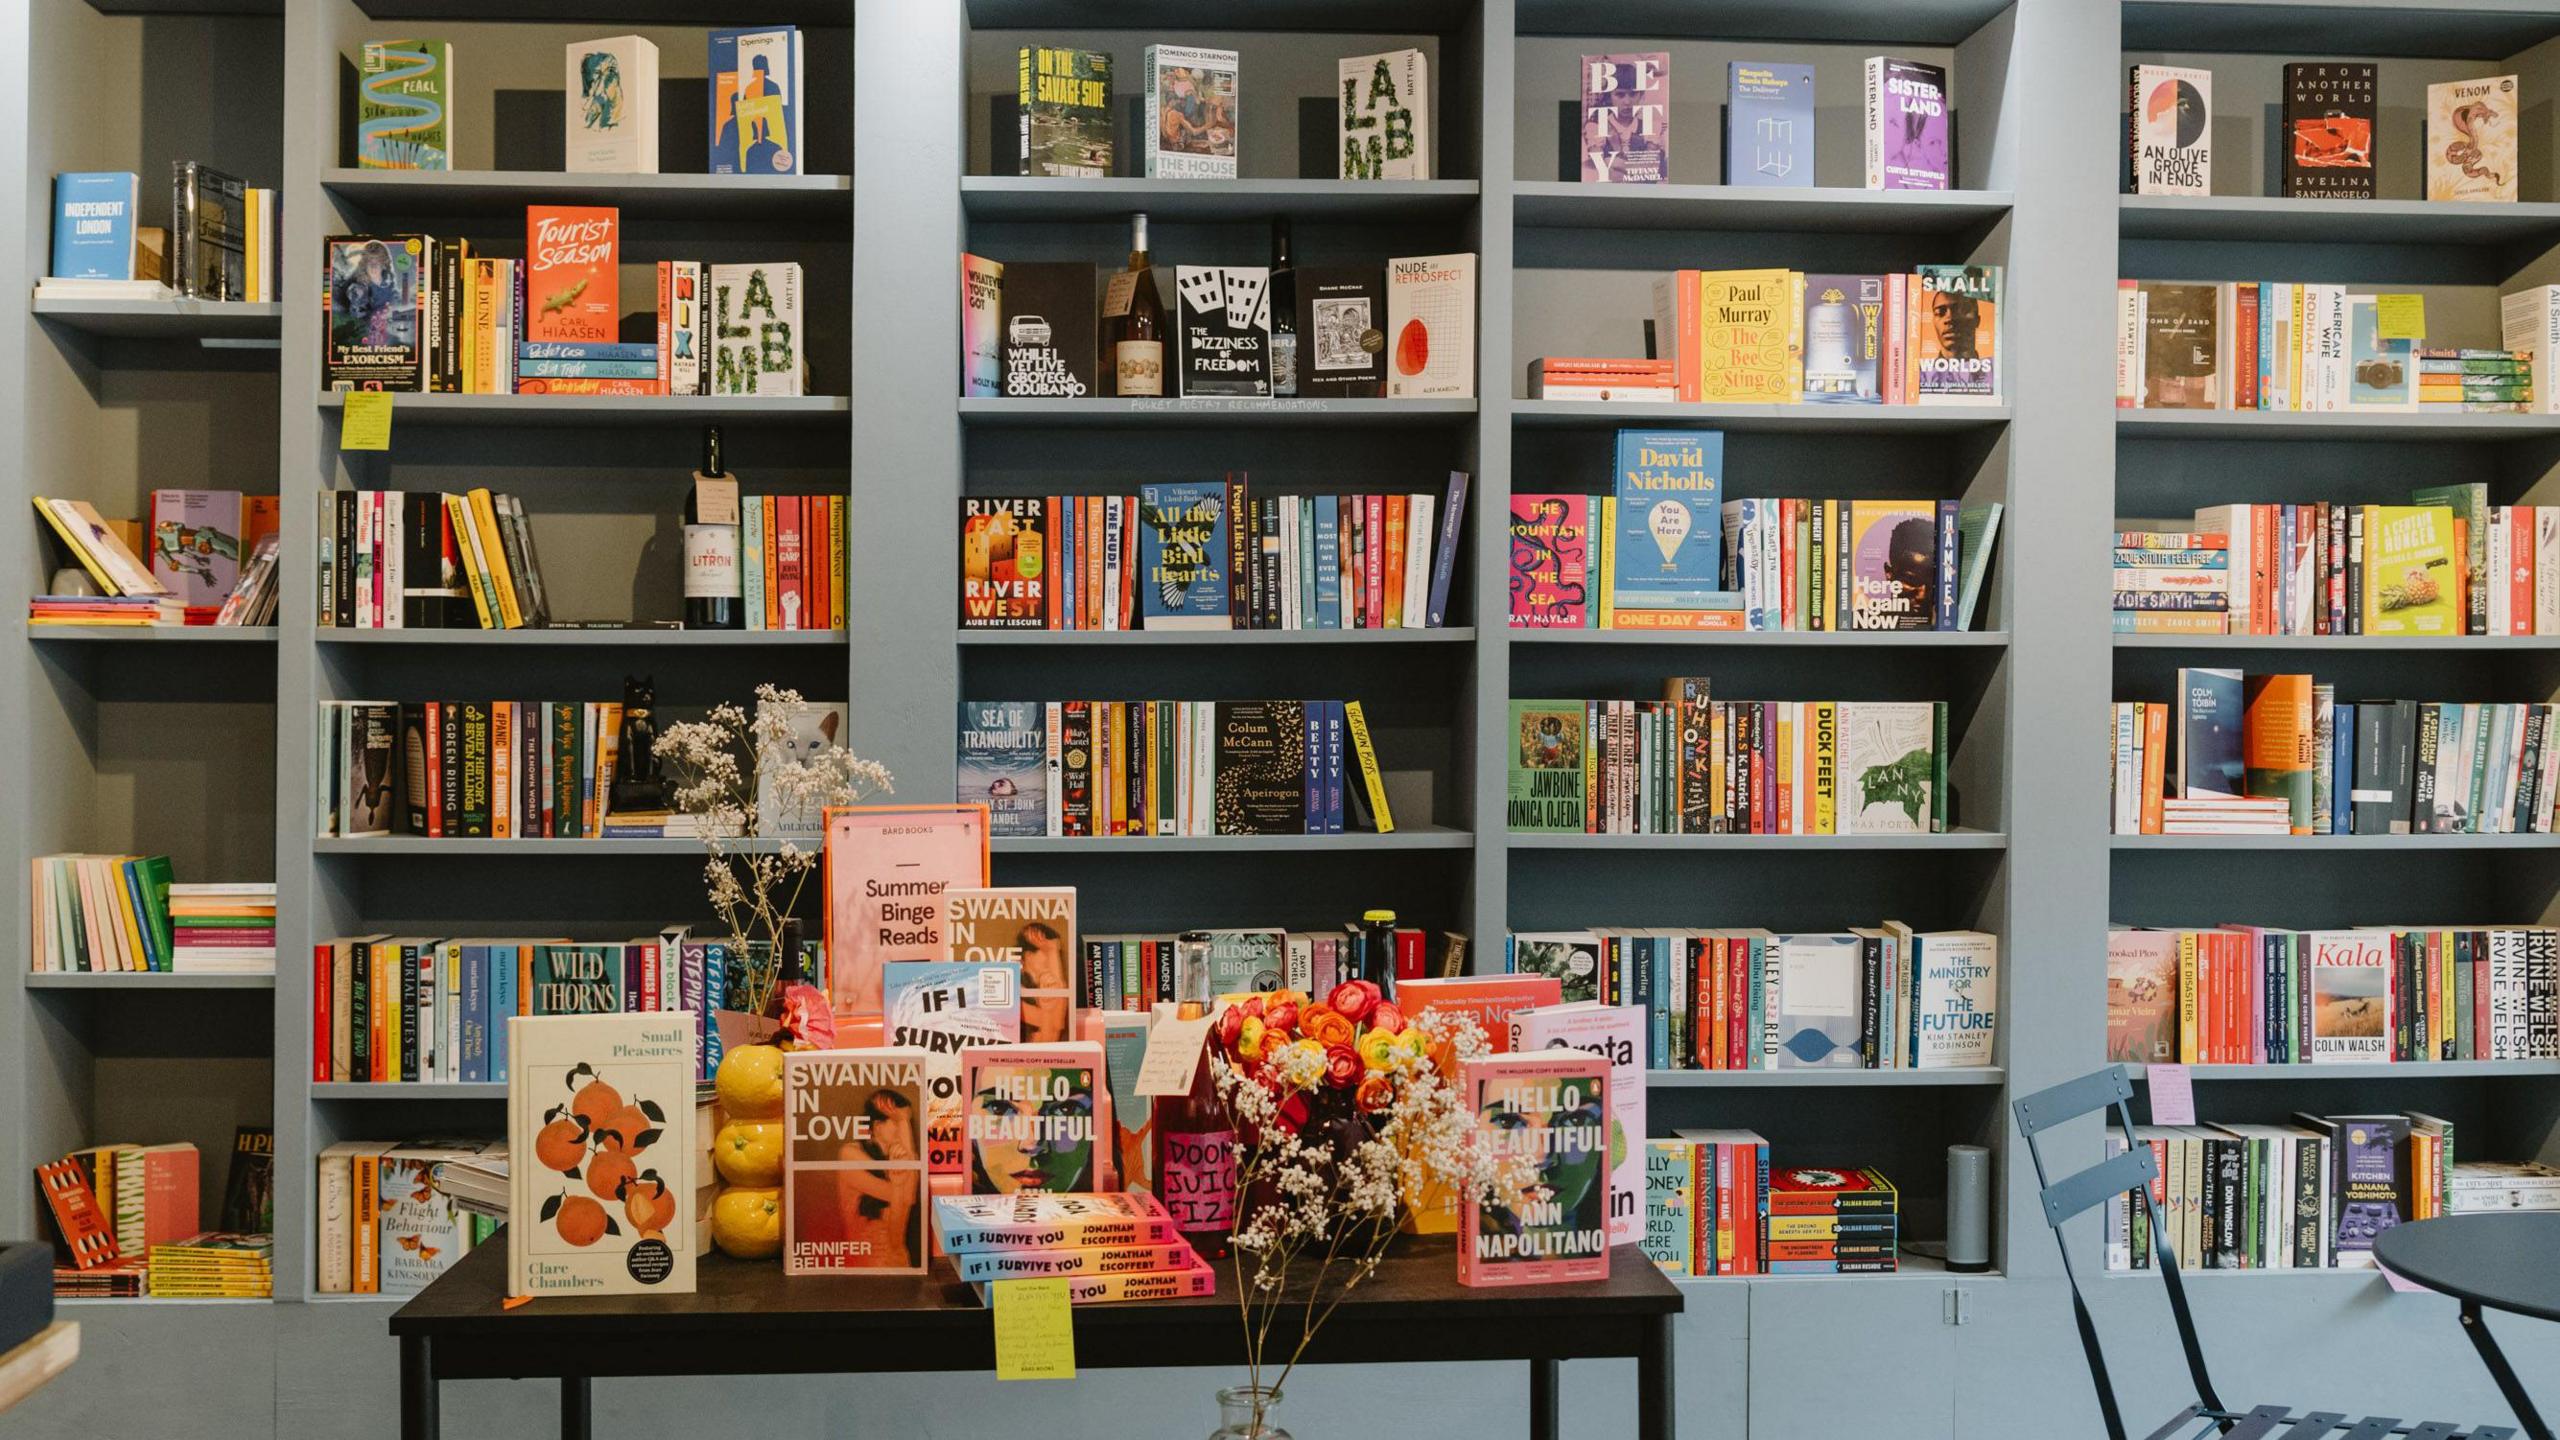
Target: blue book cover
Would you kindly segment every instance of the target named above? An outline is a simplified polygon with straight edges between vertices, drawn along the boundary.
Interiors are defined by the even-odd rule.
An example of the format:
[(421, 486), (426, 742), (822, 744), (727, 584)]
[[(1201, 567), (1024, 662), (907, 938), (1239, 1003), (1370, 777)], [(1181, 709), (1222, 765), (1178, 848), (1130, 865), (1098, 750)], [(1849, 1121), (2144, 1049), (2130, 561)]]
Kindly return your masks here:
[(2333, 777), (2331, 807), (2331, 834), (2353, 834), (2354, 806), (2349, 782), (2356, 773), (2356, 743), (2358, 706), (2352, 702), (2334, 705), (2333, 732)]
[[(494, 1017), (512, 1017), (519, 1013), (517, 967), (514, 962), (514, 946), (501, 947), (480, 947), (489, 978), (489, 1008)], [(509, 1025), (500, 1022), (491, 1028), (487, 1080), (505, 1083), (509, 1078)]]
[(1433, 567), (1426, 608), (1425, 628), (1441, 628), (1445, 625), (1469, 480), (1467, 472), (1452, 470), (1439, 515), (1439, 533), (1435, 543)]
[(1814, 184), (1814, 69), (1804, 62), (1729, 61), (1725, 170), (1725, 184), (1742, 186), (1810, 186)]
[(544, 359), (520, 358), (515, 373), (521, 378), (654, 379), (658, 373), (656, 360)]
[(658, 346), (653, 342), (584, 342), (525, 340), (517, 344), (517, 357), (523, 361), (600, 361), (647, 362), (654, 366), (658, 358)]
[(802, 38), (796, 26), (712, 30), (708, 36), (709, 118), (709, 172), (715, 174), (802, 174), (803, 75)]
[(54, 278), (129, 281), (134, 279), (134, 220), (139, 178), (133, 172), (63, 172), (54, 177), (54, 222), (50, 276)]
[(991, 836), (1040, 836), (1047, 832), (1046, 728), (1043, 704), (1036, 701), (962, 701), (955, 794), (960, 803), (987, 805)]
[(2229, 669), (2183, 668), (2177, 674), (2179, 705), (2175, 718), (2175, 764), (2172, 774), (2174, 795), (2242, 797), (2246, 792), (2243, 758), (2244, 716), (2244, 687), (2241, 672)]
[(1313, 553), (1317, 580), (1316, 615), (1317, 628), (1342, 629), (1341, 591), (1340, 502), (1337, 496), (1324, 495), (1315, 497), (1316, 526)]
[(1720, 499), (1723, 438), (1721, 432), (1621, 430), (1616, 433), (1616, 531), (1611, 537), (1611, 579), (1623, 605), (1629, 592), (1718, 592), (1721, 587), (1722, 517)]
[(1804, 283), (1804, 374), (1802, 396), (1807, 403), (1844, 404), (1883, 404), (1879, 375), (1884, 346), (1887, 277), (1881, 274), (1808, 274)]
[(1649, 1014), (1649, 1066), (1656, 1068), (1671, 1068), (1670, 1009), (1671, 947), (1674, 941), (1666, 937), (1652, 937), (1648, 943), (1652, 1003)]
[(698, 1079), (713, 1079), (725, 1053), (718, 1027), (712, 1017), (720, 1010), (729, 1008), (728, 990), (730, 947), (726, 940), (711, 940), (703, 943), (703, 1011), (701, 1029), (701, 1066)]
[(1296, 497), (1294, 505), (1298, 518), (1297, 552), (1299, 577), (1298, 590), (1298, 629), (1319, 629), (1316, 619), (1315, 598), (1317, 579), (1316, 568), (1313, 563), (1316, 507), (1313, 497)]
[(484, 947), (463, 945), (460, 953), (459, 1078), (466, 1083), (488, 1080), (488, 960)]
[(1314, 836), (1325, 833), (1323, 774), (1325, 764), (1322, 739), (1324, 700), (1304, 701), (1306, 741), (1303, 747), (1301, 782), (1303, 806), (1303, 833)]
[(1140, 598), (1144, 629), (1224, 630), (1231, 628), (1226, 562), (1228, 543), (1224, 486), (1214, 483), (1159, 483), (1140, 486)]

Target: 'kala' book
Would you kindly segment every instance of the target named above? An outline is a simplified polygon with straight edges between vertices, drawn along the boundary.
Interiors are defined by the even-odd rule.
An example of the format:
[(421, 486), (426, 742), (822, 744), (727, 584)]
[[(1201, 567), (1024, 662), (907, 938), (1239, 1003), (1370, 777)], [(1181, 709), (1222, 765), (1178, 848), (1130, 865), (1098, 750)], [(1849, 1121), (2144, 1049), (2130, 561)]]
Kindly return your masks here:
[(1459, 1281), (1473, 1287), (1602, 1280), (1609, 1271), (1609, 1146), (1611, 1062), (1600, 1056), (1572, 1050), (1543, 1050), (1529, 1054), (1492, 1055), (1462, 1062), (1460, 1084), (1485, 1142), (1499, 1154), (1528, 1166), (1528, 1183), (1460, 1206)]
[(927, 1173), (922, 1131), (927, 1053), (918, 1047), (796, 1051), (784, 1056), (786, 1127), (784, 1166), (785, 1274), (921, 1274), (926, 1269)]
[(697, 1019), (682, 1011), (570, 1016), (514, 1016), (507, 1021), (511, 1061), (508, 1104), (508, 1152), (517, 1159), (510, 1177), (509, 1294), (687, 1294), (695, 1288), (694, 1205)]

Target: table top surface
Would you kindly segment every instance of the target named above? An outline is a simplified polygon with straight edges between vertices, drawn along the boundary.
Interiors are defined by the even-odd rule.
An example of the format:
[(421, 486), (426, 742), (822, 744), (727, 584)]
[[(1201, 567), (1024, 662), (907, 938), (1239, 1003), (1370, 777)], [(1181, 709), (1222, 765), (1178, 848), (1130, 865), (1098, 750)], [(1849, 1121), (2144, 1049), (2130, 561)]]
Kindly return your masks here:
[[(925, 1276), (857, 1277), (784, 1277), (779, 1260), (743, 1262), (712, 1254), (697, 1261), (697, 1289), (690, 1295), (541, 1296), (511, 1311), (502, 1308), (508, 1274), (504, 1231), (475, 1249), (396, 1312), (388, 1323), (394, 1336), (527, 1336), (538, 1332), (629, 1333), (717, 1328), (732, 1334), (762, 1330), (983, 1329), (992, 1323), (974, 1288), (958, 1280), (945, 1259)], [(1511, 1324), (1663, 1316), (1683, 1309), (1682, 1292), (1634, 1245), (1615, 1247), (1608, 1279), (1584, 1283), (1507, 1287), (1465, 1287), (1457, 1282), (1453, 1240), (1436, 1237), (1403, 1237), (1375, 1273), (1344, 1300), (1335, 1321), (1412, 1323), (1485, 1315), (1495, 1306)], [(1079, 1331), (1164, 1323), (1186, 1312), (1229, 1324), (1235, 1313), (1234, 1268), (1221, 1261), (1217, 1294), (1202, 1298), (1077, 1306)]]
[(2560, 1212), (2509, 1212), (2455, 1215), (2395, 1226), (2375, 1241), (2376, 1256), (2395, 1273), (2436, 1290), (2489, 1308), (2560, 1322)]

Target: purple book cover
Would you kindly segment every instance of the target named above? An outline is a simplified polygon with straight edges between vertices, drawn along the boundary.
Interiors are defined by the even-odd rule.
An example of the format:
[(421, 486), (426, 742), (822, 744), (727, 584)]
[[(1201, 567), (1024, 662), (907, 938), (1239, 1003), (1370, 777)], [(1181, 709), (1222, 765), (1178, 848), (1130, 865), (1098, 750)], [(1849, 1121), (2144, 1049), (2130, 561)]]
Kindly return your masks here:
[(1584, 183), (1663, 183), (1668, 180), (1669, 54), (1665, 52), (1581, 56), (1583, 123), (1581, 179)]
[(1872, 57), (1866, 61), (1866, 188), (1873, 190), (1944, 190), (1949, 188), (1951, 143), (1945, 71), (1940, 67), (1888, 57)]
[(2368, 1266), (2375, 1239), (2409, 1217), (2410, 1178), (2406, 1165), (2409, 1130), (2407, 1118), (2397, 1115), (2335, 1116), (2337, 1199), (2335, 1247), (2340, 1267)]
[(151, 504), (150, 566), (154, 577), (187, 606), (220, 606), (235, 586), (241, 561), (242, 497), (239, 491), (153, 490)]

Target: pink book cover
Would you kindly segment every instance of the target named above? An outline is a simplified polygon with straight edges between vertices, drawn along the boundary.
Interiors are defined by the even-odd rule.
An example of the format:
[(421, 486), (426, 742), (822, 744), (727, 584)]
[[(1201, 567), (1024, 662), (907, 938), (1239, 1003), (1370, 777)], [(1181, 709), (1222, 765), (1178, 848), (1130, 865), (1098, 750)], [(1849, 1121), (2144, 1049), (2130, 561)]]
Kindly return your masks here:
[(1060, 1043), (970, 1046), (962, 1050), (965, 1108), (964, 1131), (971, 1193), (996, 1195), (1026, 1193), (1077, 1193), (1098, 1191), (1104, 1136), (1111, 1134), (1110, 1095), (1104, 1080), (1102, 1047), (1089, 1041)]
[(1507, 974), (1429, 979), (1399, 979), (1395, 1001), (1408, 1016), (1417, 1018), (1427, 1011), (1471, 1014), (1483, 1029), (1491, 1052), (1498, 1054), (1513, 1048), (1511, 1017), (1519, 1011), (1561, 1004), (1561, 980), (1552, 976)]
[(922, 1274), (927, 1264), (928, 1181), (921, 1131), (927, 1056), (920, 1048), (797, 1051), (784, 1056), (786, 1119), (784, 1159), (785, 1274)]
[(1583, 1051), (1558, 1050), (1482, 1057), (1462, 1064), (1461, 1084), (1476, 1117), (1482, 1141), (1499, 1152), (1525, 1157), (1535, 1165), (1533, 1177), (1516, 1191), (1485, 1196), (1460, 1206), (1458, 1278), (1466, 1286), (1499, 1286), (1601, 1280), (1608, 1274), (1608, 1134), (1610, 1061)]
[(831, 1006), (839, 1016), (877, 1016), (883, 1013), (883, 966), (893, 960), (937, 961), (946, 958), (937, 901), (952, 886), (983, 887), (988, 883), (988, 811), (983, 805), (833, 807), (824, 812), (824, 938)]
[(1577, 1003), (1517, 1011), (1510, 1017), (1509, 1050), (1515, 1054), (1531, 1054), (1550, 1049), (1579, 1050), (1607, 1058), (1611, 1068), (1611, 1178), (1608, 1214), (1611, 1245), (1640, 1241), (1645, 1225), (1644, 1166), (1647, 1131), (1645, 1055), (1649, 1019), (1643, 1007)]

